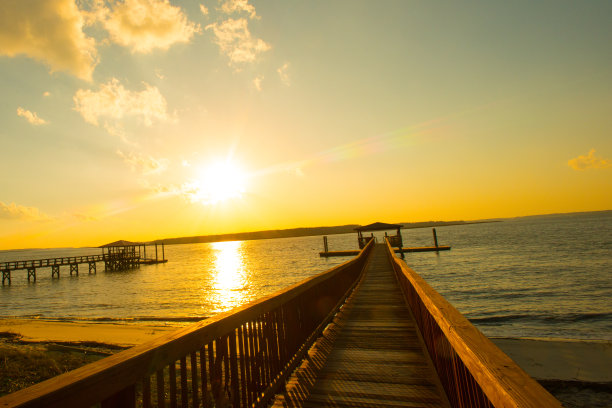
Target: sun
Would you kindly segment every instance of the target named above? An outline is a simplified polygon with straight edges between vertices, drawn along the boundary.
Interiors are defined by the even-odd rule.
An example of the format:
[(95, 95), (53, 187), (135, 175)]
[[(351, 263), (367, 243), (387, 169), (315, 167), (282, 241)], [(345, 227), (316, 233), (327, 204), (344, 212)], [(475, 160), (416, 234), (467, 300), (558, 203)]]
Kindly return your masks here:
[(236, 198), (241, 198), (245, 191), (247, 178), (245, 171), (236, 163), (229, 160), (215, 162), (208, 166), (200, 168), (195, 185), (197, 201), (207, 204), (215, 204)]

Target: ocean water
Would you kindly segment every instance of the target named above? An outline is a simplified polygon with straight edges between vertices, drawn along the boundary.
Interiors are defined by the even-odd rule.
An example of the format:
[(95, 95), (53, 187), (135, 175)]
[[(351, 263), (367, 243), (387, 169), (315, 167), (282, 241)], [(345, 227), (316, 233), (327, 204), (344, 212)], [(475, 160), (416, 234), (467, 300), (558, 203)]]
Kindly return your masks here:
[[(439, 243), (453, 246), (451, 252), (406, 254), (406, 262), (488, 336), (612, 340), (612, 212), (606, 212), (510, 219), (500, 222), (437, 227)], [(181, 325), (228, 310), (284, 288), (347, 260), (347, 258), (320, 258), (317, 253), (322, 250), (322, 237), (310, 237), (165, 246), (167, 264), (143, 266), (127, 272), (103, 272), (103, 264), (98, 264), (98, 273), (89, 276), (86, 265), (82, 266), (79, 276), (70, 276), (67, 269), (62, 269), (60, 280), (51, 278), (51, 269), (39, 268), (37, 283), (28, 283), (26, 271), (14, 271), (12, 284), (0, 287), (0, 317), (25, 317), (55, 320), (74, 320), (136, 323), (162, 322), (171, 325)], [(0, 261), (102, 253), (99, 248), (0, 251)], [(432, 245), (431, 228), (403, 230), (405, 246)], [(329, 235), (330, 250), (355, 249), (357, 245), (355, 234)]]

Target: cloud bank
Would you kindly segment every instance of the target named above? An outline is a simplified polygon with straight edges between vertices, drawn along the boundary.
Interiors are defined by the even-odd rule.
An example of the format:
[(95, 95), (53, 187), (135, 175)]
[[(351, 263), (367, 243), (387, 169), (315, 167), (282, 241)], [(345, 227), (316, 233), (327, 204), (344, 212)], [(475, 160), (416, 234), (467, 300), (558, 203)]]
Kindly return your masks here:
[(39, 117), (38, 116), (35, 112), (32, 112), (21, 107), (17, 107), (17, 115), (26, 119), (27, 121), (33, 125), (41, 125), (49, 123), (45, 120)]
[(37, 208), (24, 206), (13, 203), (7, 204), (1, 201), (0, 202), (0, 219), (11, 220), (18, 220), (41, 221), (46, 221), (51, 219), (49, 216), (43, 213)]
[(144, 175), (159, 174), (167, 169), (167, 159), (157, 159), (151, 156), (140, 153), (137, 154), (132, 152), (125, 154), (121, 151), (117, 149), (117, 154), (131, 167), (132, 171), (136, 171)]
[(248, 0), (226, 0), (221, 6), (221, 11), (226, 14), (229, 14), (245, 12), (248, 14), (250, 19), (259, 19), (260, 17), (256, 14), (255, 7), (251, 4), (248, 3)]
[(277, 69), (277, 71), (281, 80), (285, 85), (289, 86), (290, 84), (290, 80), (288, 72), (290, 63), (286, 62), (282, 65), (282, 66)]
[(568, 161), (568, 165), (575, 170), (580, 171), (590, 169), (603, 169), (612, 167), (612, 161), (595, 156), (595, 149), (591, 149), (587, 155), (581, 155)]
[(258, 55), (270, 49), (272, 47), (261, 39), (253, 38), (248, 28), (248, 21), (244, 18), (234, 19), (230, 18), (224, 21), (211, 24), (206, 26), (206, 30), (212, 30), (214, 37), (214, 41), (219, 47), (221, 52), (228, 57), (230, 66), (234, 66), (255, 61)]
[(131, 91), (125, 88), (117, 79), (113, 78), (107, 84), (101, 84), (98, 91), (79, 89), (73, 97), (75, 108), (88, 123), (98, 125), (100, 117), (105, 117), (117, 120), (127, 116), (139, 117), (146, 126), (151, 126), (154, 120), (168, 120), (167, 103), (158, 88), (143, 82), (144, 90), (140, 91)]
[(84, 18), (73, 0), (1, 0), (0, 5), (0, 55), (11, 57), (22, 55), (42, 62), (48, 66), (52, 72), (65, 71), (85, 80), (91, 80), (91, 75), (98, 61), (94, 39), (86, 36), (83, 32)]
[(112, 41), (117, 44), (130, 48), (135, 53), (148, 53), (155, 49), (165, 50), (177, 43), (188, 43), (194, 35), (200, 31), (200, 26), (188, 20), (180, 7), (172, 6), (168, 0), (126, 0), (122, 2), (112, 1), (110, 8), (102, 7), (97, 12), (98, 18), (108, 32)]

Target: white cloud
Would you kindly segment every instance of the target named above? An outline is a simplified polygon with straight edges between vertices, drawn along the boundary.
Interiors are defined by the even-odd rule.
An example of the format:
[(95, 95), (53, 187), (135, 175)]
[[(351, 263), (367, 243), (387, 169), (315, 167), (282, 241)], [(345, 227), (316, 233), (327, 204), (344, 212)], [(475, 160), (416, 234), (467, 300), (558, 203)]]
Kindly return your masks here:
[(258, 75), (253, 81), (253, 83), (258, 92), (262, 90), (262, 82), (264, 78), (264, 76), (262, 75)]
[(222, 53), (228, 56), (231, 65), (253, 62), (259, 54), (270, 49), (270, 45), (260, 39), (253, 38), (248, 28), (248, 22), (245, 18), (235, 19), (230, 19), (218, 23), (214, 23), (207, 26), (205, 30), (212, 30), (215, 37), (214, 41), (219, 47)]
[(288, 74), (288, 70), (290, 65), (287, 61), (282, 66), (277, 69), (278, 74), (279, 74), (281, 80), (285, 85), (289, 86), (290, 84), (290, 79)]
[(201, 4), (200, 5), (200, 10), (203, 15), (207, 15), (209, 14), (209, 10), (208, 9), (205, 5)]
[(598, 169), (612, 168), (612, 161), (595, 156), (595, 149), (591, 149), (587, 155), (581, 155), (568, 161), (568, 165), (575, 170)]
[(158, 174), (161, 173), (167, 169), (168, 159), (157, 159), (149, 155), (145, 155), (141, 153), (136, 154), (132, 152), (125, 154), (121, 151), (117, 149), (117, 154), (131, 167), (132, 171), (136, 171), (144, 175)]
[(81, 114), (85, 121), (98, 126), (99, 117), (105, 117), (117, 120), (127, 116), (135, 116), (140, 118), (146, 126), (150, 126), (154, 120), (168, 120), (167, 103), (157, 87), (144, 83), (144, 91), (131, 91), (125, 88), (117, 79), (113, 78), (107, 84), (101, 84), (98, 91), (79, 89), (74, 96), (75, 110)]
[(23, 117), (30, 123), (34, 125), (41, 125), (49, 123), (45, 120), (39, 117), (36, 113), (22, 108), (23, 107), (18, 107), (17, 110), (17, 115), (21, 117)]
[(255, 7), (251, 4), (248, 3), (248, 0), (226, 0), (221, 7), (221, 11), (224, 13), (229, 14), (245, 12), (249, 14), (249, 19), (259, 19), (260, 17), (256, 15)]
[(97, 13), (97, 17), (109, 33), (112, 41), (118, 44), (129, 48), (136, 53), (148, 53), (155, 49), (161, 49), (165, 50), (177, 43), (186, 43), (190, 41), (194, 34), (200, 32), (200, 26), (188, 20), (180, 7), (172, 6), (168, 0), (126, 0), (121, 2), (113, 1), (110, 8), (100, 7)]
[(28, 207), (20, 205), (13, 203), (7, 204), (1, 201), (0, 202), (0, 219), (18, 220), (41, 221), (46, 221), (52, 218), (41, 212), (38, 208), (34, 207)]
[(85, 80), (90, 80), (93, 71), (98, 61), (94, 39), (86, 36), (83, 32), (84, 18), (83, 14), (77, 7), (74, 0), (31, 0), (27, 1), (11, 0), (1, 0), (0, 5), (0, 55), (11, 57), (23, 55), (45, 63), (50, 68), (51, 72), (60, 71), (65, 71)]
[(89, 214), (77, 213), (72, 213), (71, 216), (81, 221), (88, 222), (93, 221), (97, 221), (100, 219), (96, 216), (90, 215)]

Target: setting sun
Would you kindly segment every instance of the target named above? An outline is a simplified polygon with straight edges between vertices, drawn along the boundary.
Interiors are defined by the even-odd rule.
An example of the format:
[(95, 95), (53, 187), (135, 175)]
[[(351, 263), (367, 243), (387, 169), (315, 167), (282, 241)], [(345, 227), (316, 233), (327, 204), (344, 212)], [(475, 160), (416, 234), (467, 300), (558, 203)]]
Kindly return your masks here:
[(197, 191), (196, 195), (196, 200), (204, 204), (215, 204), (235, 198), (241, 198), (246, 186), (246, 174), (239, 165), (229, 160), (219, 161), (208, 166), (200, 169), (194, 187)]

